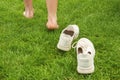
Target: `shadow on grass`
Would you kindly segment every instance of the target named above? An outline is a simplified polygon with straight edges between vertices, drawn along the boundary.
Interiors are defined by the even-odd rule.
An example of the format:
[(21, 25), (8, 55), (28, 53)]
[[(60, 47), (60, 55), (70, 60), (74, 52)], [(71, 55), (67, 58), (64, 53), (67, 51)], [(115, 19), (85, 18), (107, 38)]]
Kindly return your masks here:
[(64, 55), (68, 52), (57, 49), (57, 52), (60, 52), (57, 54)]
[(86, 79), (90, 79), (93, 74), (81, 74), (77, 72), (78, 75), (81, 76), (86, 80)]

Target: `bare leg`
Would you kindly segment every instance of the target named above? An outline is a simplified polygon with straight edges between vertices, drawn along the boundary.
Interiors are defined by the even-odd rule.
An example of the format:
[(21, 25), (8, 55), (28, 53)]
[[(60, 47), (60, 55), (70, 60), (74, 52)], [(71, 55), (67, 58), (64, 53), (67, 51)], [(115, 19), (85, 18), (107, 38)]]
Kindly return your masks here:
[(34, 14), (33, 10), (32, 1), (33, 0), (24, 0), (25, 10), (23, 14), (24, 16), (28, 18), (32, 18)]
[(46, 0), (47, 7), (48, 13), (48, 21), (46, 25), (48, 29), (57, 29), (58, 28), (57, 19), (57, 13), (56, 15), (57, 11), (57, 8), (58, 0)]

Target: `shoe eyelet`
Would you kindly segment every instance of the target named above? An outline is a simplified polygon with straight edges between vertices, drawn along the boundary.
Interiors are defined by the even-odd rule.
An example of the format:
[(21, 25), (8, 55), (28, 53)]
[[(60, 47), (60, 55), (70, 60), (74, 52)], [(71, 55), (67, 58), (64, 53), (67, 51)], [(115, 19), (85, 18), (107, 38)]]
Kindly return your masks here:
[(91, 55), (91, 52), (89, 50), (88, 53), (89, 54)]
[(83, 52), (82, 48), (80, 48), (82, 47), (78, 48), (78, 54), (82, 54)]

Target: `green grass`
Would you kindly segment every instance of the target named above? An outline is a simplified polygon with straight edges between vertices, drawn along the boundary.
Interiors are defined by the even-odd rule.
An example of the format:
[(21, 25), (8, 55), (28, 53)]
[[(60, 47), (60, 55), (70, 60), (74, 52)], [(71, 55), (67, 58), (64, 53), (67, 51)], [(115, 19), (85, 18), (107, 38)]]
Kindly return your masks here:
[[(34, 1), (35, 15), (33, 19), (28, 19), (24, 18), (22, 14), (24, 9), (23, 0), (1, 0), (0, 3), (0, 80), (120, 80), (120, 0), (59, 0), (58, 13), (58, 22), (60, 27), (58, 30), (52, 31), (48, 31), (45, 25), (47, 20), (47, 12), (45, 2), (45, 0), (36, 0)], [(70, 50), (69, 52), (65, 52), (59, 51), (56, 47), (59, 37), (61, 31), (69, 24), (75, 24), (79, 25), (80, 29), (80, 33), (79, 37), (76, 41), (83, 37), (85, 37), (89, 39), (93, 42), (96, 49), (95, 62), (95, 71), (93, 74), (87, 75), (82, 75), (77, 73), (76, 68), (77, 65), (76, 56), (74, 49)]]

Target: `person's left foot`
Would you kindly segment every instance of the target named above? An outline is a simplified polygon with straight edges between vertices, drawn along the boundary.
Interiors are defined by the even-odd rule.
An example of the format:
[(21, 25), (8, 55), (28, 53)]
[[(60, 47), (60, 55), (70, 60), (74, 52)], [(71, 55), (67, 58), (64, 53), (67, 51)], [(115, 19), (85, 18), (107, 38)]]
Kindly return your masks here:
[(28, 9), (24, 11), (23, 14), (26, 18), (33, 18), (34, 14), (33, 8), (32, 10)]

